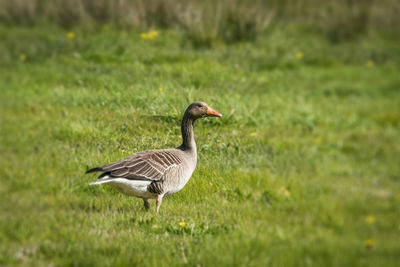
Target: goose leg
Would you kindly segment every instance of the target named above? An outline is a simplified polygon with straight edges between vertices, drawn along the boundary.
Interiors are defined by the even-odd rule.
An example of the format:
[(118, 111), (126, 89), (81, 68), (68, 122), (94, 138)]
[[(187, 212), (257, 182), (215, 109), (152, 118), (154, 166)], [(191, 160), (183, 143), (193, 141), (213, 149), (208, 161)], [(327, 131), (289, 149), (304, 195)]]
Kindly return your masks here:
[(143, 198), (145, 210), (148, 211), (150, 208), (150, 204), (147, 199)]
[(161, 206), (163, 195), (158, 195), (156, 201), (156, 211), (158, 214), (159, 210), (160, 206)]

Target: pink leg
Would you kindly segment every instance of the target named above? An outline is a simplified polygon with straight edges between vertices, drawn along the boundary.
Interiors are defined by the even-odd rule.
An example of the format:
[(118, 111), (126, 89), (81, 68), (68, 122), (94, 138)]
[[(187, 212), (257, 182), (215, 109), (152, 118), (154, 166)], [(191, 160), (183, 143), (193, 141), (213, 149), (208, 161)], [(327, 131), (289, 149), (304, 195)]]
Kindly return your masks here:
[(160, 206), (161, 206), (163, 195), (158, 195), (156, 201), (156, 211), (158, 214), (159, 210)]

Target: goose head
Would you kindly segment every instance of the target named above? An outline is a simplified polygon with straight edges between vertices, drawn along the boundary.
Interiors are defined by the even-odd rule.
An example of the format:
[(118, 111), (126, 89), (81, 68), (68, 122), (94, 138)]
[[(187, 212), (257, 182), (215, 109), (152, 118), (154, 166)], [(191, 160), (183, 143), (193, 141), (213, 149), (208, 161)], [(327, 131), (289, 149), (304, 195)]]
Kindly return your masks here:
[(206, 103), (202, 102), (194, 102), (187, 108), (186, 112), (191, 118), (195, 120), (199, 118), (210, 117), (222, 117), (222, 114), (219, 113), (207, 105)]

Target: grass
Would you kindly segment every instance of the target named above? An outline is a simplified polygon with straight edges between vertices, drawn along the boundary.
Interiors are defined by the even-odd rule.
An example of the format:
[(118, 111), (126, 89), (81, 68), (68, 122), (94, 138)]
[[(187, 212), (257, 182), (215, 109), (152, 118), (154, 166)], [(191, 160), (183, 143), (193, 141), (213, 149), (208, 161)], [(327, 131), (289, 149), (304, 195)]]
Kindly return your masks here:
[[(152, 266), (156, 265), (243, 266), (396, 266), (400, 259), (398, 215), (400, 211), (399, 158), (400, 97), (399, 54), (398, 39), (375, 34), (333, 45), (315, 30), (289, 25), (270, 28), (268, 33), (253, 43), (220, 44), (211, 49), (192, 49), (178, 31), (161, 31), (154, 40), (141, 40), (139, 32), (116, 30), (111, 26), (94, 28), (81, 26), (74, 29), (75, 36), (68, 40), (66, 31), (50, 25), (31, 27), (0, 26), (1, 115), (0, 170), (0, 265)], [(195, 132), (199, 157), (198, 165), (190, 181), (182, 191), (165, 199), (159, 214), (144, 211), (141, 200), (124, 196), (105, 186), (87, 186), (95, 178), (83, 174), (87, 168), (114, 161), (145, 149), (174, 147), (180, 144), (180, 119), (188, 103), (200, 99), (224, 115), (222, 119), (205, 119), (196, 123)], [(376, 221), (367, 220), (372, 215)]]
[(154, 28), (163, 29), (177, 29), (186, 35), (186, 40), (196, 47), (210, 47), (219, 42), (230, 44), (238, 42), (255, 40), (263, 35), (270, 26), (281, 22), (288, 23), (298, 23), (312, 25), (320, 31), (332, 42), (338, 42), (350, 40), (372, 31), (392, 30), (397, 34), (400, 30), (400, 20), (398, 14), (400, 10), (400, 4), (398, 0), (323, 0), (319, 1), (311, 0), (254, 0), (250, 2), (245, 0), (221, 0), (217, 1), (207, 0), (123, 0), (118, 1), (98, 0), (57, 0), (53, 1), (33, 0), (0, 0), (0, 23), (11, 25), (31, 26), (43, 23), (54, 23), (68, 29), (84, 24), (112, 24), (125, 29), (133, 29), (150, 30)]

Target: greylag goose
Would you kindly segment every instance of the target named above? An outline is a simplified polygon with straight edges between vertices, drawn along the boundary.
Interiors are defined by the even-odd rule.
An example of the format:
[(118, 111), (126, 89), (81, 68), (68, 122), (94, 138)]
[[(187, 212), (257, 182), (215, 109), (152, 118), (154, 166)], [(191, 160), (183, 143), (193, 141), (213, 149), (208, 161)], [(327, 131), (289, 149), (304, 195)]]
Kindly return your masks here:
[(194, 139), (193, 126), (196, 119), (207, 117), (221, 117), (222, 115), (211, 108), (206, 103), (200, 102), (193, 102), (186, 110), (183, 117), (181, 126), (182, 138), (182, 144), (176, 148), (144, 151), (136, 153), (123, 160), (87, 170), (86, 173), (98, 172), (102, 172), (98, 179), (89, 185), (107, 184), (111, 186), (121, 193), (127, 195), (143, 199), (146, 211), (150, 209), (149, 199), (156, 199), (156, 211), (158, 214), (163, 197), (177, 192), (183, 188), (190, 178), (196, 166), (197, 160), (196, 144)]

